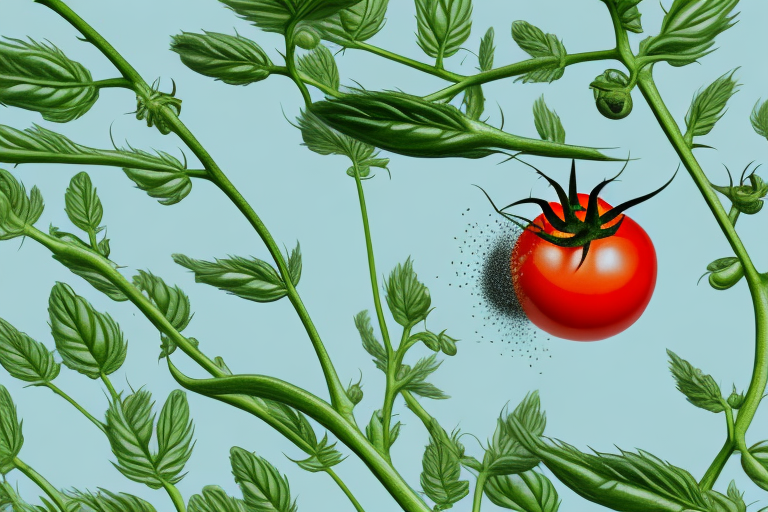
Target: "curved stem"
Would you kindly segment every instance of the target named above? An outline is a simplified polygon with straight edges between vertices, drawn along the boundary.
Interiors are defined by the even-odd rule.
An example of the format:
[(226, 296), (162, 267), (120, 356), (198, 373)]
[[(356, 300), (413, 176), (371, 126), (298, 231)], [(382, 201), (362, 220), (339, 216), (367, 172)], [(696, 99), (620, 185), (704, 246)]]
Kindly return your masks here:
[(480, 472), (477, 477), (475, 490), (473, 500), (472, 512), (480, 512), (485, 483), (487, 482), (488, 474), (484, 472)]
[(100, 376), (101, 379), (107, 388), (111, 396), (114, 401), (119, 401), (120, 396), (115, 389), (112, 384), (110, 380), (103, 372)]
[(163, 482), (163, 486), (171, 499), (177, 512), (186, 512), (186, 506), (183, 497), (177, 488), (173, 485), (164, 481)]
[(41, 475), (34, 470), (34, 469), (27, 465), (16, 456), (12, 461), (13, 465), (17, 469), (38, 486), (54, 503), (62, 512), (67, 512), (67, 509), (65, 505), (64, 498), (60, 492), (54, 487)]
[(34, 78), (0, 75), (0, 81), (5, 83), (14, 82), (21, 84), (37, 85), (57, 88), (58, 89), (63, 89), (79, 87), (94, 87), (98, 89), (111, 88), (118, 88), (133, 89), (133, 83), (124, 78), (117, 78), (86, 82), (68, 82), (34, 79)]
[(387, 59), (407, 66), (437, 77), (442, 78), (448, 81), (458, 82), (465, 78), (463, 75), (458, 74), (444, 70), (434, 66), (417, 61), (369, 44), (365, 42), (355, 42), (347, 45), (347, 48), (363, 50)]
[(44, 385), (56, 394), (63, 398), (73, 406), (90, 421), (103, 432), (105, 432), (106, 428), (103, 423), (98, 420), (73, 399), (63, 391), (51, 382), (48, 382)]
[(286, 62), (288, 74), (299, 88), (305, 103), (308, 107), (312, 102), (311, 97), (307, 88), (300, 76), (300, 75), (296, 67), (295, 54), (296, 47), (294, 41), (294, 37), (293, 33), (298, 22), (298, 20), (290, 23), (285, 33), (286, 57)]
[[(452, 85), (423, 98), (428, 101), (436, 101), (453, 97), (464, 89), (474, 85), (478, 85), (514, 76), (518, 76), (542, 68), (558, 65), (561, 60), (557, 57), (540, 57), (519, 62), (465, 77)], [(619, 52), (615, 49), (609, 50), (579, 53), (566, 56), (565, 61), (566, 66), (589, 61), (619, 59)]]
[[(343, 96), (343, 94), (338, 91), (323, 84), (305, 74), (298, 71), (298, 75), (301, 81), (318, 89), (328, 96), (337, 97)], [(293, 79), (293, 78), (289, 72), (287, 67), (275, 67), (270, 69), (271, 74), (284, 76)]]
[(402, 390), (401, 393), (406, 403), (406, 405), (421, 421), (429, 432), (433, 418), (413, 395), (410, 391)]
[(391, 418), (395, 401), (402, 388), (398, 387), (397, 377), (397, 373), (400, 368), (403, 359), (408, 348), (407, 343), (411, 331), (411, 327), (404, 327), (400, 342), (393, 358), (388, 358), (387, 364), (385, 397), (382, 413), (383, 415), (382, 423), (383, 427), (383, 447), (389, 458), (390, 432)]
[(350, 501), (354, 507), (357, 512), (366, 512), (352, 493), (338, 475), (330, 467), (324, 471), (329, 474), (334, 481), (344, 493)]
[[(639, 72), (638, 86), (666, 135), (688, 171), (714, 216), (732, 249), (741, 262), (752, 299), (755, 317), (755, 332), (756, 336), (754, 365), (751, 381), (737, 419), (735, 423), (734, 438), (736, 445), (743, 443), (746, 432), (754, 416), (768, 381), (768, 279), (758, 273), (735, 229), (730, 219), (689, 147), (686, 143), (683, 135), (663, 101), (653, 80), (650, 67)], [(718, 475), (728, 458), (724, 455), (729, 449), (725, 446), (707, 473)]]

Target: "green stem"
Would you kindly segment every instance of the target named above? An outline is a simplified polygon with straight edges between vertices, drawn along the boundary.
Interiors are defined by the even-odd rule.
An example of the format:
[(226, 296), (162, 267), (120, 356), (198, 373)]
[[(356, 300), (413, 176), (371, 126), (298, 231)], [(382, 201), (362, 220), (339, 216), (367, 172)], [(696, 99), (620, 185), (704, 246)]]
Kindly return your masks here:
[(169, 367), (172, 375), (181, 386), (196, 393), (218, 399), (227, 399), (233, 395), (248, 395), (281, 402), (307, 415), (329, 430), (345, 445), (358, 455), (402, 508), (408, 512), (429, 512), (429, 508), (382, 454), (373, 446), (361, 432), (329, 404), (308, 391), (276, 378), (259, 375), (236, 375), (213, 379), (197, 380), (189, 378), (177, 370), (169, 360)]
[(103, 423), (98, 420), (67, 394), (51, 382), (47, 382), (45, 386), (68, 402), (78, 410), (82, 414), (95, 425), (103, 432), (105, 432), (106, 428)]
[(171, 499), (177, 512), (186, 512), (186, 507), (185, 502), (183, 497), (177, 488), (172, 484), (163, 481), (163, 485), (167, 493)]
[(37, 85), (47, 87), (62, 89), (81, 87), (94, 87), (98, 89), (113, 88), (118, 88), (133, 89), (133, 83), (123, 78), (117, 78), (86, 82), (66, 82), (47, 80), (43, 80), (26, 77), (21, 77), (4, 75), (0, 75), (0, 81), (5, 83), (14, 82), (21, 84)]
[(384, 403), (382, 412), (383, 416), (382, 422), (383, 430), (383, 447), (389, 459), (390, 432), (391, 418), (395, 401), (401, 390), (398, 384), (397, 377), (397, 373), (400, 368), (403, 359), (408, 348), (407, 343), (410, 334), (411, 326), (404, 327), (400, 342), (393, 358), (388, 358), (387, 362), (386, 383)]
[(353, 505), (357, 512), (365, 512), (365, 511), (358, 501), (338, 475), (330, 467), (324, 471), (329, 474), (339, 487), (344, 493)]
[(114, 401), (118, 401), (120, 397), (116, 390), (113, 386), (110, 380), (105, 373), (103, 373), (99, 376), (107, 388), (111, 396)]
[(721, 472), (734, 451), (735, 445), (731, 439), (727, 439), (723, 446), (707, 470), (699, 483), (699, 487), (704, 491), (712, 489)]
[[(274, 260), (286, 286), (287, 294), (308, 334), (320, 362), (328, 386), (332, 404), (354, 425), (354, 418), (352, 413), (353, 405), (349, 399), (315, 327), (298, 294), (289, 274), (287, 265), (277, 245), (266, 227), (251, 206), (229, 180), (210, 155), (184, 124), (178, 118), (172, 108), (164, 107), (161, 112), (166, 123), (190, 149), (205, 167), (209, 173), (209, 179), (221, 189), (249, 221), (263, 241)], [(122, 75), (133, 83), (138, 91), (150, 91), (149, 87), (140, 75), (101, 35), (60, 0), (36, 0), (53, 10), (66, 20), (111, 61)], [(219, 371), (213, 362), (200, 357), (198, 362), (204, 361), (203, 367), (210, 372)], [(299, 86), (304, 88), (303, 95), (308, 99), (308, 92), (300, 79)], [(289, 72), (293, 66), (292, 58), (287, 61)], [(289, 57), (293, 55), (293, 51), (289, 51)]]
[[(540, 57), (523, 61), (465, 77), (454, 84), (423, 98), (429, 101), (436, 101), (452, 97), (468, 87), (524, 74), (542, 68), (557, 64), (561, 61), (556, 57)], [(602, 60), (619, 59), (619, 54), (616, 49), (600, 51), (578, 53), (566, 56), (565, 61), (566, 66), (583, 62)]]
[[(303, 73), (302, 74), (299, 70), (298, 75), (301, 81), (318, 89), (328, 96), (337, 97), (341, 97), (344, 95), (338, 91), (323, 84)], [(293, 78), (289, 72), (287, 67), (275, 67), (270, 69), (271, 73), (278, 75), (285, 76), (293, 80)]]
[(62, 494), (54, 487), (41, 475), (32, 468), (24, 463), (17, 456), (12, 460), (13, 466), (17, 469), (44, 491), (46, 494), (62, 512), (68, 512)]
[(430, 429), (433, 418), (423, 407), (418, 400), (414, 397), (410, 391), (403, 390), (401, 393), (405, 401), (407, 406), (421, 421), (428, 430)]
[[(752, 378), (734, 427), (734, 438), (736, 445), (744, 443), (745, 434), (756, 412), (768, 380), (768, 279), (758, 273), (735, 229), (730, 219), (693, 154), (671, 114), (666, 107), (653, 80), (650, 67), (639, 72), (638, 86), (666, 135), (688, 171), (711, 211), (735, 254), (741, 262), (752, 299), (755, 317), (755, 332), (756, 336), (754, 364)], [(728, 457), (722, 457), (715, 461), (711, 473), (718, 474)]]
[(481, 504), (484, 490), (484, 487), (488, 477), (487, 473), (481, 471), (477, 477), (475, 490), (473, 500), (472, 512), (480, 512), (481, 508)]
[(299, 73), (296, 67), (295, 56), (294, 30), (299, 20), (290, 23), (285, 33), (286, 55), (286, 62), (288, 74), (293, 80), (299, 89), (306, 105), (309, 106), (312, 102), (310, 94)]
[(348, 45), (347, 48), (363, 50), (393, 61), (413, 68), (428, 74), (439, 77), (452, 82), (458, 82), (465, 78), (463, 75), (450, 72), (443, 69), (408, 58), (364, 42), (355, 42)]
[(732, 225), (735, 227), (738, 218), (739, 218), (741, 211), (734, 206), (731, 206), (730, 211), (729, 209), (728, 217)]

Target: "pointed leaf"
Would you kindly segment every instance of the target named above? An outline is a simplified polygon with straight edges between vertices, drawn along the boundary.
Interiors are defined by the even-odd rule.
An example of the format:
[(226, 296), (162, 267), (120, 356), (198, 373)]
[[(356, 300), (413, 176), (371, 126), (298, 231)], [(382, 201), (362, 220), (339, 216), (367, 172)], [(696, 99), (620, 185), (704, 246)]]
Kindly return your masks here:
[(536, 471), (531, 470), (515, 475), (490, 478), (485, 487), (485, 494), (495, 505), (520, 512), (557, 512), (560, 504), (557, 492), (551, 481), (546, 476)]
[(81, 507), (71, 512), (156, 512), (156, 509), (149, 503), (139, 497), (124, 493), (113, 493), (105, 489), (100, 488), (98, 494), (94, 494), (86, 492), (75, 491), (69, 495), (74, 501), (78, 503)]
[(243, 501), (229, 496), (226, 493), (220, 486), (205, 486), (200, 495), (193, 495), (189, 500), (187, 512), (249, 512), (246, 507)]
[(159, 277), (152, 274), (152, 273), (139, 270), (139, 274), (133, 277), (133, 284), (139, 289), (144, 292), (176, 330), (180, 332), (186, 328), (192, 317), (190, 310), (190, 302), (187, 296), (178, 286), (170, 287)]
[(168, 483), (175, 484), (182, 480), (185, 475), (181, 473), (192, 452), (194, 443), (192, 441), (194, 430), (193, 423), (189, 416), (189, 409), (185, 392), (178, 390), (173, 390), (161, 410), (157, 425), (158, 452), (154, 458), (154, 463), (161, 478)]
[(86, 232), (97, 231), (101, 222), (103, 214), (103, 207), (94, 187), (92, 185), (89, 175), (85, 172), (80, 172), (72, 178), (65, 194), (66, 213), (74, 225)]
[(676, 382), (678, 390), (685, 395), (689, 402), (698, 407), (716, 413), (723, 412), (725, 409), (724, 402), (720, 388), (711, 376), (694, 367), (687, 361), (682, 359), (670, 350), (667, 350), (670, 360), (670, 369)]
[(287, 478), (280, 474), (277, 469), (264, 459), (239, 447), (233, 447), (230, 452), (230, 457), (233, 474), (243, 493), (245, 504), (256, 512), (297, 512), (296, 502), (291, 502), (290, 489)]
[(420, 478), (421, 486), (425, 493), (436, 505), (435, 510), (444, 510), (449, 508), (469, 494), (469, 481), (459, 479), (461, 470), (460, 457), (447, 435), (437, 424), (432, 430), (429, 443), (425, 450), (422, 462), (423, 471)]
[(413, 265), (410, 256), (403, 265), (398, 264), (391, 273), (386, 283), (386, 299), (394, 319), (402, 326), (412, 326), (422, 321), (427, 317), (431, 303), (431, 298), (428, 290), (425, 285), (418, 281), (417, 275), (413, 270)]
[(52, 353), (41, 343), (36, 341), (24, 333), (19, 331), (9, 323), (0, 318), (0, 363), (12, 377), (31, 383), (43, 383), (50, 382), (58, 376), (61, 366), (55, 361)]
[(374, 358), (373, 360), (377, 368), (383, 371), (387, 370), (387, 357), (386, 352), (383, 346), (375, 337), (369, 314), (366, 309), (357, 314), (354, 318), (355, 325), (360, 335), (364, 349)]
[(479, 52), (479, 68), (481, 72), (490, 71), (493, 67), (495, 49), (494, 42), (495, 32), (493, 27), (490, 27), (481, 40)]
[(0, 384), (0, 474), (4, 475), (10, 471), (15, 467), (14, 460), (21, 450), (24, 440), (22, 432), (22, 422), (18, 421), (16, 407), (8, 391), (4, 386)]
[(43, 211), (43, 200), (39, 190), (36, 186), (31, 189), (29, 196), (27, 196), (25, 187), (7, 170), (0, 168), (0, 194), (3, 198), (5, 213), (0, 214), (0, 240), (8, 240), (21, 235), (24, 225), (32, 225), (37, 222)]
[(433, 58), (441, 59), (455, 54), (470, 35), (471, 27), (472, 4), (471, 0), (416, 0), (418, 34), (418, 44), (427, 55)]
[(534, 102), (533, 110), (536, 129), (542, 139), (560, 143), (565, 143), (565, 132), (560, 119), (556, 112), (548, 108), (544, 100), (543, 95)]
[(758, 100), (750, 116), (750, 121), (755, 132), (762, 137), (768, 139), (768, 100), (761, 103)]
[(298, 70), (305, 75), (315, 81), (327, 87), (338, 91), (340, 83), (339, 72), (334, 57), (328, 49), (324, 45), (320, 44), (309, 53), (299, 58), (297, 65)]
[(691, 137), (706, 135), (711, 131), (715, 124), (725, 113), (726, 104), (730, 98), (737, 90), (738, 84), (733, 79), (734, 71), (729, 74), (725, 74), (720, 77), (702, 91), (697, 92), (686, 115), (685, 120), (688, 132)]

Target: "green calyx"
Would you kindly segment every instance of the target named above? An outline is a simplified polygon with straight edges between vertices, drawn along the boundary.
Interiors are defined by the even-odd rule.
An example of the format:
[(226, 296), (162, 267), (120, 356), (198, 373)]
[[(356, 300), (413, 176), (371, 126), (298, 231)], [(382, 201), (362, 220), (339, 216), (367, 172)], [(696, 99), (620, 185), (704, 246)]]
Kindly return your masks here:
[(137, 103), (136, 116), (138, 120), (146, 120), (148, 127), (156, 126), (159, 131), (165, 135), (169, 134), (171, 130), (166, 123), (162, 111), (166, 107), (170, 108), (176, 116), (180, 115), (182, 99), (175, 98), (176, 88), (174, 81), (171, 94), (159, 92), (159, 78), (153, 84), (147, 95), (137, 95)]
[[(751, 215), (759, 212), (763, 208), (764, 199), (768, 193), (768, 183), (765, 183), (763, 179), (754, 173), (760, 165), (757, 165), (749, 175), (745, 176), (746, 172), (753, 162), (747, 165), (742, 173), (738, 186), (734, 186), (732, 177), (727, 167), (729, 178), (729, 186), (721, 186), (711, 185), (713, 189), (724, 195), (730, 200), (734, 207), (742, 213)], [(749, 182), (745, 184), (745, 178)]]
[(317, 47), (321, 40), (320, 35), (314, 28), (306, 26), (298, 28), (294, 35), (294, 43), (301, 48), (307, 50), (311, 50)]
[(633, 106), (631, 95), (631, 90), (634, 86), (634, 84), (627, 75), (618, 70), (613, 69), (609, 69), (595, 79), (589, 86), (593, 91), (597, 109), (605, 118), (616, 120), (625, 118), (631, 113)]
[[(625, 202), (600, 215), (598, 208), (598, 196), (604, 187), (617, 179), (626, 168), (626, 164), (617, 175), (598, 184), (590, 193), (586, 210), (579, 203), (576, 181), (575, 159), (571, 167), (568, 193), (556, 182), (534, 167), (539, 175), (545, 178), (556, 191), (564, 213), (564, 218), (560, 218), (546, 200), (535, 198), (526, 198), (512, 203), (499, 210), (485, 191), (481, 189), (497, 212), (524, 230), (528, 228), (540, 238), (560, 247), (583, 247), (579, 268), (585, 259), (592, 241), (614, 236), (623, 222), (623, 217), (609, 227), (602, 227), (618, 218), (622, 212), (655, 196), (667, 187), (672, 181), (676, 174), (665, 184), (653, 192)], [(554, 229), (572, 236), (559, 236), (547, 233), (542, 227), (523, 217), (505, 212), (507, 209), (520, 204), (536, 204), (541, 208), (545, 218)], [(576, 211), (585, 211), (584, 220), (579, 219), (576, 215)], [(521, 224), (521, 220), (527, 224)]]

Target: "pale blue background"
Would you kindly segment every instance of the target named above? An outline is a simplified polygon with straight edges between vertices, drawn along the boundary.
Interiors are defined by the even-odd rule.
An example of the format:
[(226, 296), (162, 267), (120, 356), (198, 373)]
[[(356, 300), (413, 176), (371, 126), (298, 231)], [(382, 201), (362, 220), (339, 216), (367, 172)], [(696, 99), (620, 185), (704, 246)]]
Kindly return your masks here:
[[(466, 222), (485, 221), (489, 207), (473, 182), (510, 201), (530, 193), (553, 199), (553, 192), (520, 163), (497, 166), (497, 160), (416, 160), (394, 155), (391, 182), (384, 172), (365, 184), (380, 275), (411, 254), (434, 299), (430, 324), (462, 339), (457, 357), (448, 360), (432, 380), (454, 399), (424, 404), (447, 428), (460, 427), (484, 440), (491, 435), (501, 407), (518, 402), (529, 390), (539, 389), (549, 419), (547, 433), (584, 449), (643, 448), (701, 476), (725, 439), (724, 418), (689, 406), (676, 390), (667, 369), (665, 349), (669, 347), (713, 375), (726, 392), (747, 386), (753, 359), (753, 320), (745, 283), (722, 293), (695, 284), (708, 262), (731, 253), (688, 175), (682, 173), (660, 197), (631, 211), (652, 237), (658, 250), (659, 270), (656, 292), (644, 316), (627, 332), (603, 342), (585, 344), (556, 340), (536, 342), (553, 357), (534, 366), (495, 344), (476, 342), (479, 333), (490, 339), (499, 333), (474, 317), (473, 300), (451, 275)], [(301, 135), (282, 118), (297, 116), (301, 97), (285, 77), (276, 77), (248, 87), (231, 87), (190, 72), (168, 48), (171, 35), (184, 31), (238, 32), (258, 41), (277, 63), (280, 37), (258, 31), (212, 0), (70, 1), (72, 7), (100, 30), (149, 82), (160, 76), (167, 91), (173, 77), (184, 102), (182, 118), (252, 203), (280, 243), (303, 245), (304, 271), (299, 289), (345, 383), (363, 370), (366, 398), (356, 411), (362, 425), (379, 405), (384, 381), (361, 348), (351, 317), (360, 309), (372, 307), (354, 182), (344, 174), (345, 159), (320, 157), (299, 146)], [(267, 257), (261, 243), (232, 205), (210, 184), (195, 182), (193, 193), (178, 206), (164, 207), (139, 190), (116, 168), (89, 168), (103, 202), (114, 258), (130, 276), (137, 269), (149, 269), (187, 290), (196, 315), (186, 333), (199, 339), (206, 354), (223, 356), (236, 372), (268, 373), (314, 390), (323, 390), (322, 374), (289, 302), (257, 305), (195, 283), (190, 273), (172, 263), (171, 252), (207, 259), (233, 254)], [(613, 204), (659, 187), (677, 167), (678, 160), (637, 92), (634, 113), (624, 122), (607, 121), (596, 112), (588, 85), (607, 65), (592, 62), (567, 69), (563, 79), (550, 85), (497, 82), (485, 88), (492, 123), (499, 124), (497, 101), (506, 114), (506, 131), (535, 137), (530, 105), (542, 93), (561, 116), (571, 143), (618, 147), (616, 155), (640, 157), (604, 195)], [(758, 97), (768, 98), (766, 1), (744, 1), (739, 24), (718, 39), (719, 51), (684, 70), (657, 65), (658, 87), (680, 123), (695, 90), (737, 66), (742, 87), (713, 133), (700, 141), (719, 149), (697, 152), (712, 181), (724, 183), (723, 162), (738, 172), (751, 160), (766, 161), (768, 144), (753, 133), (747, 118)], [(0, 246), (0, 316), (52, 347), (46, 313), (48, 292), (55, 281), (64, 281), (119, 321), (129, 341), (128, 361), (112, 380), (120, 388), (147, 386), (161, 402), (176, 385), (163, 364), (157, 364), (158, 335), (131, 303), (112, 303), (50, 258), (49, 252), (34, 243), (15, 240)], [(17, 401), (26, 440), (21, 457), (57, 486), (131, 492), (151, 500), (161, 511), (172, 509), (165, 495), (124, 479), (111, 465), (108, 442), (81, 415), (45, 389), (27, 389), (4, 373), (0, 377)], [(301, 511), (351, 510), (351, 506), (327, 476), (303, 473), (282, 455), (298, 458), (302, 453), (253, 417), (202, 397), (190, 396), (198, 442), (179, 490), (187, 497), (212, 483), (235, 493), (227, 458), (232, 444), (256, 451), (288, 474)], [(510, 22), (522, 18), (560, 36), (571, 53), (611, 47), (613, 35), (605, 8), (599, 1), (533, 1), (475, 1), (474, 30), (466, 46), (474, 51), (488, 26), (496, 28), (496, 66), (526, 58), (510, 38)], [(71, 125), (53, 126), (31, 112), (1, 108), (0, 122), (22, 129), (38, 122), (84, 144), (108, 148), (110, 123), (117, 142), (178, 153), (176, 136), (163, 137), (125, 113), (135, 109), (134, 97), (126, 91), (106, 90), (93, 110)], [(11, 37), (47, 38), (102, 79), (116, 76), (109, 63), (52, 12), (30, 0), (0, 0), (0, 34)], [(371, 89), (400, 88), (419, 95), (442, 88), (441, 81), (368, 54), (350, 51), (337, 59), (345, 86), (354, 79)], [(46, 200), (46, 210), (38, 225), (71, 228), (63, 212), (63, 194), (70, 178), (84, 167), (25, 165), (13, 172), (29, 187), (36, 183)], [(426, 61), (415, 41), (415, 10), (412, 2), (392, 0), (386, 28), (371, 43)], [(417, 486), (426, 434), (417, 420), (398, 403), (404, 427), (392, 458), (412, 485)], [(354, 456), (336, 468), (369, 512), (391, 511), (397, 507)], [(100, 418), (106, 406), (105, 394), (84, 377), (65, 370), (56, 382)], [(760, 269), (766, 270), (766, 212), (739, 220), (739, 231)], [(722, 490), (735, 477), (749, 504), (765, 495), (742, 476), (737, 457), (732, 458), (716, 488)], [(584, 189), (618, 170), (615, 164), (581, 163)], [(642, 4), (644, 28), (656, 34), (663, 11), (651, 0)], [(565, 510), (593, 511), (599, 509), (557, 484)], [(465, 75), (474, 72), (477, 59), (463, 51), (446, 64)], [(567, 176), (568, 162), (531, 159), (562, 181)], [(756, 416), (748, 441), (766, 438), (766, 409)], [(22, 477), (18, 488), (30, 500), (38, 491)], [(203, 376), (178, 353), (173, 360), (196, 376)], [(481, 454), (474, 440), (465, 438), (470, 453)], [(631, 35), (634, 46), (645, 35)]]

